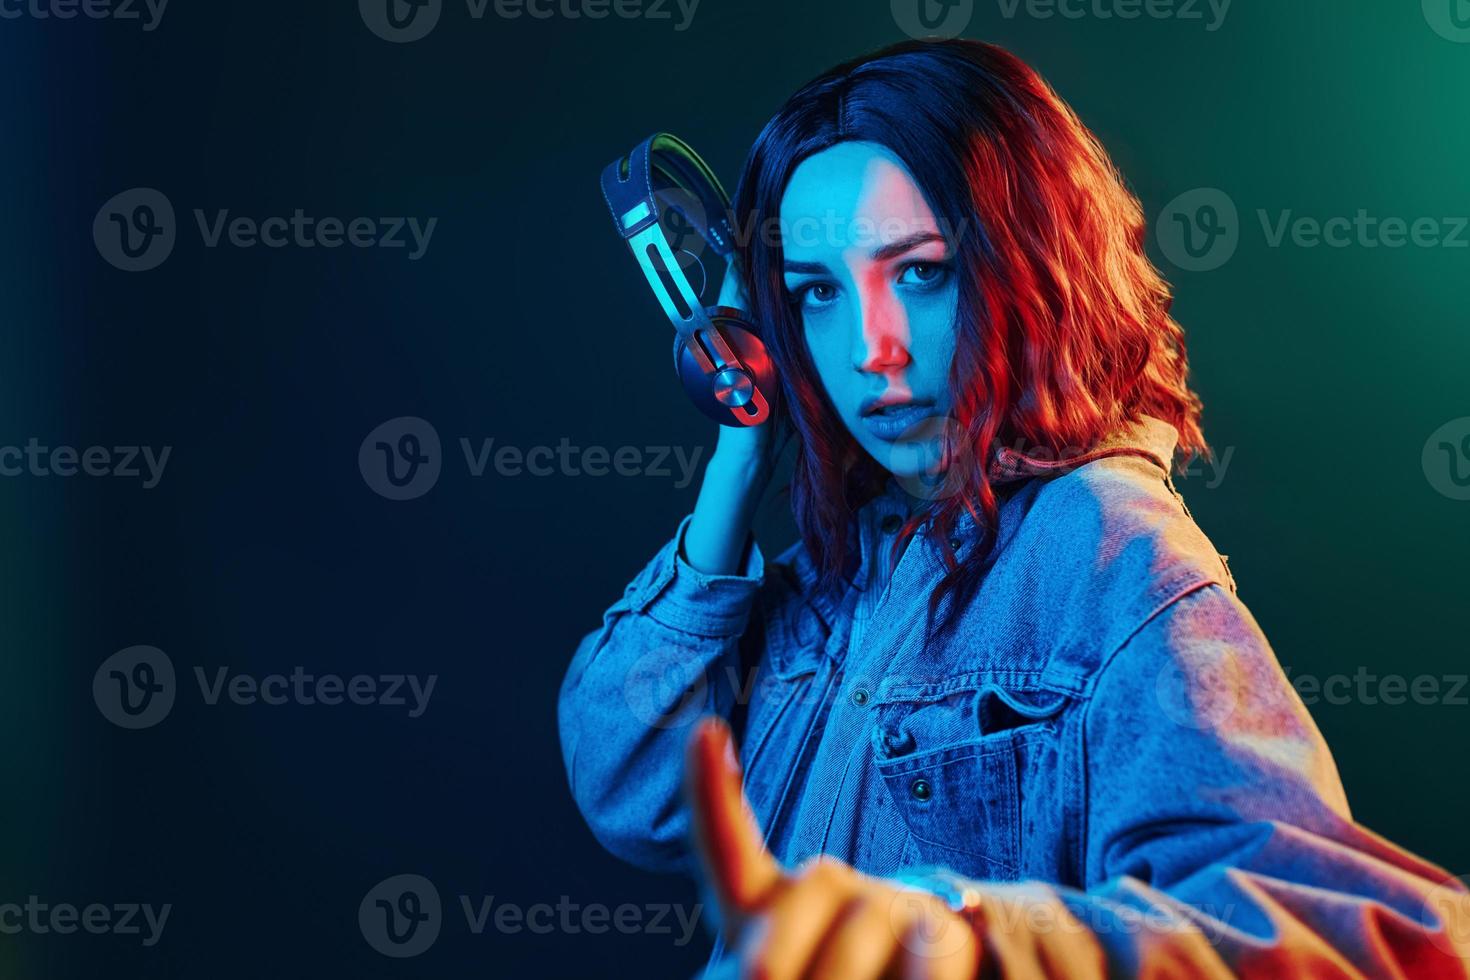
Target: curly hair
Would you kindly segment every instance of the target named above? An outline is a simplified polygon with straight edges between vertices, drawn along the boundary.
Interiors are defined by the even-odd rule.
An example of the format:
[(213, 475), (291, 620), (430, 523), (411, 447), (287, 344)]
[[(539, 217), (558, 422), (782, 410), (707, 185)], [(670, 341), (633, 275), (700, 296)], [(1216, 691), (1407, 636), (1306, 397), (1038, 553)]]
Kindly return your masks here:
[[(1169, 422), (1180, 433), (1175, 464), (1208, 450), (1200, 426), (1201, 401), (1190, 388), (1184, 332), (1171, 316), (1172, 291), (1144, 252), (1144, 212), (1098, 140), (1044, 80), (1017, 57), (991, 43), (955, 39), (904, 41), (836, 66), (799, 89), (764, 127), (745, 162), (731, 209), (755, 225), (778, 215), (787, 181), (801, 160), (843, 141), (867, 141), (882, 145), (905, 162), (956, 256), (959, 285), (955, 353), (949, 374), (953, 408), (945, 448), (947, 493), (907, 520), (894, 543), (891, 562), (921, 525), (942, 545), (965, 507), (985, 534), (987, 544), (963, 564), (941, 545), (948, 571), (929, 599), (929, 625), (946, 594), (953, 599), (942, 632), (974, 594), (993, 550), (1000, 502), (988, 465), (997, 446), (1057, 456), (1086, 449), (1145, 413)], [(859, 447), (827, 397), (805, 344), (800, 316), (785, 288), (780, 236), (738, 236), (737, 253), (755, 312), (782, 380), (789, 419), (800, 440), (790, 491), (797, 527), (826, 588), (836, 588), (856, 558), (855, 512), (881, 487), (887, 473)]]

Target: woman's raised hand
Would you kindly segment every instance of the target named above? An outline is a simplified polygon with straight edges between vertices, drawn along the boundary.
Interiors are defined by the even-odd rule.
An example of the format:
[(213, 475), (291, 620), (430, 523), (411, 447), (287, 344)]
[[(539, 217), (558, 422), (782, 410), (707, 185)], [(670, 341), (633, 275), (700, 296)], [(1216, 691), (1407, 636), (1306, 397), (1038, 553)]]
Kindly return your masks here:
[[(791, 430), (786, 420), (784, 407), (778, 398), (768, 419), (759, 426), (720, 426), (714, 457), (732, 465), (753, 468), (768, 477), (781, 453), (789, 442)], [(725, 277), (717, 302), (718, 306), (733, 307), (750, 316), (754, 315), (738, 264), (732, 259), (731, 266)]]
[(865, 875), (834, 858), (821, 857), (791, 874), (782, 869), (766, 846), (742, 789), (742, 777), (729, 727), (713, 715), (697, 723), (687, 747), (686, 790), (691, 804), (693, 831), (708, 889), (717, 903), (720, 924), (732, 951), (738, 951), (740, 975), (775, 980), (822, 976), (852, 980), (887, 978), (934, 978), (938, 980), (971, 980), (979, 974), (981, 951), (971, 926), (936, 896)]

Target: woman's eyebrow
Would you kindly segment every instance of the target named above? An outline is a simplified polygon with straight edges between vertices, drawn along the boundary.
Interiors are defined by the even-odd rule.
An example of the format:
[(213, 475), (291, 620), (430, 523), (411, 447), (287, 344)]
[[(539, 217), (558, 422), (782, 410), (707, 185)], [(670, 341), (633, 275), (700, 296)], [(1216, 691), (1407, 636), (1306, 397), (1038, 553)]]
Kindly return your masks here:
[[(871, 253), (870, 258), (874, 261), (885, 261), (901, 255), (918, 246), (933, 241), (944, 241), (943, 236), (935, 232), (918, 232), (879, 247)], [(784, 272), (794, 274), (822, 274), (830, 272), (824, 263), (787, 260), (783, 264)]]
[(880, 247), (871, 254), (871, 258), (875, 261), (883, 261), (900, 255), (919, 245), (932, 241), (943, 241), (943, 237), (935, 232), (918, 232)]
[(785, 273), (796, 274), (826, 274), (830, 271), (825, 264), (818, 262), (805, 262), (789, 260), (785, 260), (783, 267)]

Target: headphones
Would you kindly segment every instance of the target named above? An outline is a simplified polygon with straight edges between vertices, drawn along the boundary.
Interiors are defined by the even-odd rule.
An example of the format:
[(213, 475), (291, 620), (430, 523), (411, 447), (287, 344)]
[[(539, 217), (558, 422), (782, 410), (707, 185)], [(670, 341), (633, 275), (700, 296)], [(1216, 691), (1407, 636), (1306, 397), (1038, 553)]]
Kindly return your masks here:
[(619, 235), (627, 243), (676, 332), (673, 350), (675, 368), (691, 401), (704, 414), (724, 426), (757, 426), (767, 421), (776, 402), (778, 385), (773, 363), (749, 316), (738, 308), (707, 304), (714, 283), (703, 258), (711, 249), (727, 275), (735, 275), (729, 198), (710, 168), (686, 143), (669, 133), (656, 133), (604, 168), (600, 185)]

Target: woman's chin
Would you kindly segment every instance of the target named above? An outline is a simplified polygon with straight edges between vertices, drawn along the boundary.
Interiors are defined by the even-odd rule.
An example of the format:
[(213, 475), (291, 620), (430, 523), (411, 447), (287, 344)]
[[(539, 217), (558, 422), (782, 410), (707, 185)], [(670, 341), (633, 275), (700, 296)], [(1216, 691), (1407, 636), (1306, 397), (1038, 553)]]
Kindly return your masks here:
[(891, 441), (874, 440), (866, 447), (875, 460), (894, 477), (901, 479), (922, 479), (939, 473), (942, 454), (940, 439), (929, 438), (900, 439)]

